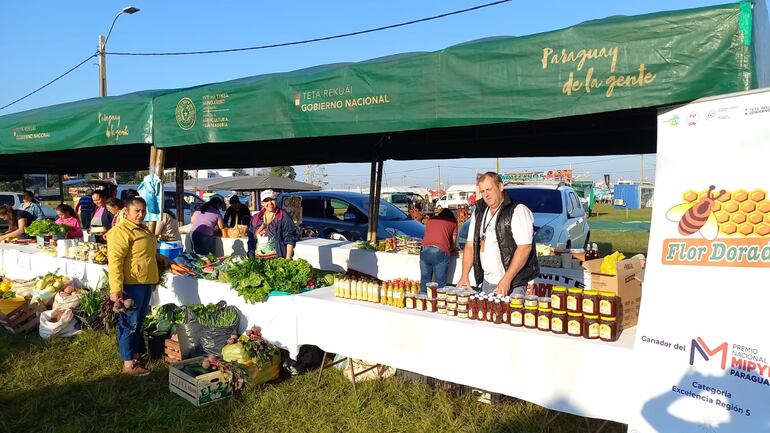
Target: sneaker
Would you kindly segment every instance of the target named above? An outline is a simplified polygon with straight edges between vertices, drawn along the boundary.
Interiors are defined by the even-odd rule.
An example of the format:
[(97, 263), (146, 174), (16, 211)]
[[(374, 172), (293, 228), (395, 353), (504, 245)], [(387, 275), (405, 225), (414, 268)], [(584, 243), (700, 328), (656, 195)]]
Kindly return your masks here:
[(123, 368), (123, 373), (128, 375), (133, 376), (139, 377), (146, 376), (150, 373), (150, 371), (141, 366), (138, 362), (134, 362), (132, 366)]

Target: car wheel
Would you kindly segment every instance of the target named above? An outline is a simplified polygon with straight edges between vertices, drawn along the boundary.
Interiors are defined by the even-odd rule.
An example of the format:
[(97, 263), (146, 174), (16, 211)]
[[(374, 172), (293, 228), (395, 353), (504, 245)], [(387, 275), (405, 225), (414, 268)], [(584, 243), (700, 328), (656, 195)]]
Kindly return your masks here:
[(328, 236), (329, 239), (343, 241), (348, 241), (349, 239), (342, 234), (335, 232), (330, 232)]

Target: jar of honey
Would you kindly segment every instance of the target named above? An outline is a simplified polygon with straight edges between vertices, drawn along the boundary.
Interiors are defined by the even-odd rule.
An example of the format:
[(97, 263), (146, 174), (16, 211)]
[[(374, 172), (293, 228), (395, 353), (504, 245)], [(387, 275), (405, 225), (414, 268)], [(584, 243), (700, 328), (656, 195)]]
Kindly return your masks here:
[(566, 307), (567, 311), (577, 312), (581, 312), (582, 302), (582, 298), (583, 290), (579, 288), (570, 288), (567, 293), (566, 300)]
[(540, 297), (538, 300), (538, 308), (541, 309), (546, 308), (550, 309), (551, 307), (551, 297)]
[(524, 298), (524, 306), (527, 307), (533, 307), (537, 308), (539, 304), (539, 298), (535, 295), (529, 295)]
[[(405, 308), (410, 309), (415, 309), (415, 304), (416, 298), (415, 300), (415, 295), (411, 293), (407, 293), (403, 296), (405, 296), (404, 301), (405, 299)], [(417, 309), (423, 309), (418, 307)], [(422, 307), (422, 305), (419, 306)]]
[(584, 315), (583, 325), (583, 329), (582, 333), (584, 338), (591, 339), (599, 339), (599, 326), (600, 328), (599, 317), (596, 315)]
[(558, 334), (565, 334), (567, 327), (567, 314), (565, 310), (552, 310), (551, 323), (551, 331)]
[(425, 301), (425, 311), (433, 313), (437, 312), (438, 308), (438, 300), (435, 298), (426, 298)]
[(524, 311), (524, 327), (528, 328), (533, 329), (537, 328), (537, 316), (538, 310), (536, 306), (525, 306)]
[(521, 299), (517, 299), (513, 298), (511, 302), (510, 307), (510, 325), (515, 327), (519, 327), (523, 326), (523, 315), (524, 311), (523, 302)]
[(447, 294), (447, 288), (445, 287), (441, 288), (438, 288), (437, 290), (437, 294), (436, 298), (439, 300), (446, 300)]
[[(427, 298), (423, 295), (421, 294), (417, 294), (419, 295), (411, 295), (414, 299), (415, 305), (415, 309), (419, 311), (425, 311), (426, 307), (426, 302)], [(408, 297), (407, 300), (409, 299)]]
[(567, 290), (565, 286), (553, 286), (551, 294), (551, 308), (555, 310), (561, 310), (566, 308), (566, 300)]
[(600, 319), (599, 332), (599, 336), (601, 340), (611, 342), (616, 341), (619, 335), (618, 332), (618, 325), (617, 321), (615, 317), (608, 317), (602, 316)]
[(594, 290), (586, 290), (583, 292), (582, 303), (582, 311), (584, 315), (597, 315), (599, 306), (599, 298), (598, 291)]
[(578, 337), (582, 336), (583, 321), (583, 317), (582, 313), (569, 311), (567, 314), (567, 332), (569, 335)]
[(599, 314), (604, 317), (617, 317), (619, 299), (617, 295), (613, 292), (605, 291), (601, 291), (599, 294)]
[(430, 283), (426, 283), (426, 287), (427, 297), (431, 298), (435, 298), (437, 297), (438, 287), (438, 283), (434, 282), (428, 282)]
[(552, 314), (552, 310), (549, 308), (539, 308), (538, 311), (537, 326), (539, 330), (544, 331), (550, 331)]

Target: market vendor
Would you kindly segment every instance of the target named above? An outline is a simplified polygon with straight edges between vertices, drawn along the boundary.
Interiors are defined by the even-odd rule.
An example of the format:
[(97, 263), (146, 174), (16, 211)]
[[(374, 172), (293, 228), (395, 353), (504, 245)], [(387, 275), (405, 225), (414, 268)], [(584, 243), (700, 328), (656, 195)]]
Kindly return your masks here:
[(504, 191), (504, 186), (501, 176), (494, 172), (487, 172), (480, 176), (477, 181), (482, 200), (476, 200), (476, 209), (470, 219), (469, 230), (462, 261), (462, 274), (458, 284), (469, 286), (469, 274), (472, 267), (476, 282), (486, 294), (492, 292), (504, 295), (525, 293), (528, 282), (534, 279), (540, 272), (533, 241), (534, 229), (532, 212), (523, 204), (514, 202)]
[(230, 207), (226, 211), (224, 217), (224, 223), (226, 228), (232, 228), (238, 225), (248, 225), (251, 217), (251, 214), (247, 206), (243, 205), (237, 195), (233, 195), (229, 200)]
[(164, 209), (159, 222), (158, 221), (159, 227), (157, 231), (160, 235), (160, 239), (165, 241), (174, 242), (181, 241), (181, 235), (179, 229), (179, 224), (174, 213), (168, 209)]
[(125, 218), (125, 211), (124, 204), (123, 200), (114, 197), (108, 198), (105, 203), (105, 206), (108, 211), (113, 217), (111, 224), (112, 228), (117, 225)]
[(22, 210), (15, 210), (9, 205), (5, 204), (0, 206), (0, 218), (8, 223), (8, 230), (0, 236), (0, 241), (16, 238), (27, 239), (30, 237), (25, 232), (25, 228), (29, 226), (35, 219), (33, 215), (26, 211)]
[(63, 203), (57, 206), (56, 211), (58, 218), (55, 222), (58, 224), (64, 224), (70, 227), (70, 229), (67, 233), (67, 239), (82, 239), (83, 234), (79, 219), (77, 217), (74, 209), (70, 206)]
[(248, 247), (247, 256), (252, 257), (270, 258), (281, 257), (291, 260), (293, 258), (297, 237), (296, 227), (290, 215), (282, 209), (277, 207), (275, 193), (270, 190), (266, 190), (261, 193), (262, 201), (262, 209), (250, 219), (248, 234)]
[(214, 197), (201, 206), (199, 210), (194, 213), (191, 218), (191, 236), (193, 249), (195, 253), (204, 255), (213, 254), (216, 250), (216, 241), (215, 236), (220, 235), (224, 227), (224, 223), (220, 211), (223, 207), (223, 200), (218, 197)]
[(119, 314), (117, 326), (117, 342), (120, 356), (123, 361), (123, 373), (133, 376), (143, 376), (150, 372), (140, 363), (141, 355), (144, 351), (143, 330), (143, 323), (148, 310), (153, 286), (159, 283), (159, 263), (170, 267), (171, 263), (167, 258), (157, 253), (157, 239), (143, 224), (146, 213), (146, 202), (140, 197), (134, 197), (127, 202), (125, 218), (107, 234), (108, 241), (107, 246), (110, 298), (112, 302), (123, 301), (129, 299), (133, 300), (133, 307)]
[(440, 288), (446, 286), (449, 272), (450, 258), (455, 248), (458, 231), (457, 220), (451, 210), (444, 208), (437, 215), (433, 216), (426, 221), (420, 256), (420, 269), (421, 273), (420, 288), (422, 292), (426, 292), (426, 284), (430, 282), (436, 282)]
[(106, 207), (107, 201), (107, 194), (102, 190), (97, 190), (92, 194), (92, 198), (95, 208), (94, 213), (89, 225), (91, 231), (97, 229), (98, 240), (104, 232), (108, 231), (112, 226), (113, 216)]
[(45, 218), (42, 208), (36, 199), (34, 193), (31, 191), (27, 190), (22, 193), (22, 202), (17, 209), (26, 211), (30, 213), (34, 218), (34, 220), (43, 219)]

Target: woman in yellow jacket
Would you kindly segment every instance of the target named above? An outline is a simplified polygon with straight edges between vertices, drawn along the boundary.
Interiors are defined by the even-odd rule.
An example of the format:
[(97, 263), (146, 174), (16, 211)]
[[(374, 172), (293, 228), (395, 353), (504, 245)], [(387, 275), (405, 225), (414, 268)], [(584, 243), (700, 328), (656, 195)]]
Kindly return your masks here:
[(146, 202), (140, 197), (134, 197), (126, 203), (125, 218), (107, 233), (108, 262), (110, 297), (112, 301), (132, 299), (135, 305), (119, 315), (117, 330), (117, 340), (119, 352), (124, 363), (123, 372), (135, 376), (144, 376), (150, 372), (139, 363), (140, 355), (144, 352), (143, 325), (149, 305), (153, 286), (159, 283), (159, 262), (167, 266), (171, 264), (167, 258), (156, 253), (157, 239), (143, 224), (146, 213)]

